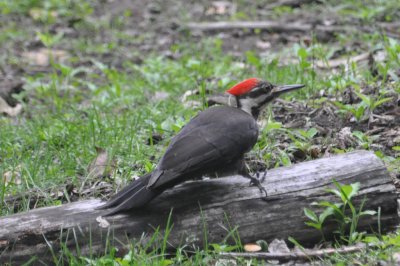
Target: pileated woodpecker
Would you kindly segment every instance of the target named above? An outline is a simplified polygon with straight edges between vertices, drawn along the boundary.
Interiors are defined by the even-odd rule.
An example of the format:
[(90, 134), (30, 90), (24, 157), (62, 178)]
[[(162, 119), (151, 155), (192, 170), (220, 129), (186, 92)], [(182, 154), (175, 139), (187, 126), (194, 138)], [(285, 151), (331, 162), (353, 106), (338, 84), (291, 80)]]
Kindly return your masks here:
[(181, 182), (208, 174), (216, 173), (220, 176), (236, 173), (249, 178), (265, 192), (258, 179), (249, 174), (244, 162), (244, 156), (256, 143), (258, 136), (258, 128), (256, 120), (262, 109), (271, 101), (283, 93), (304, 87), (304, 85), (291, 85), (277, 86), (265, 81), (255, 78), (250, 78), (235, 85), (226, 92), (236, 99), (237, 107), (221, 106), (213, 107), (201, 112), (186, 125), (182, 129), (171, 141), (165, 153), (159, 162), (155, 170), (142, 176), (120, 191), (104, 205), (99, 209), (109, 209), (106, 215), (141, 207), (168, 188), (172, 187)]

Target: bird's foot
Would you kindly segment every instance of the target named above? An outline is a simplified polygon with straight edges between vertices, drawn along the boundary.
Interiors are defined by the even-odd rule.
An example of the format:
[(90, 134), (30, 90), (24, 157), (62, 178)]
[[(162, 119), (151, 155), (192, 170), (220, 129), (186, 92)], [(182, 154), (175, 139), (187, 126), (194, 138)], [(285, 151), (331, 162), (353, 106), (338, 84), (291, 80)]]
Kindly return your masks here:
[(266, 176), (266, 171), (262, 174), (261, 178), (259, 172), (257, 172), (255, 176), (248, 175), (251, 181), (250, 182), (250, 186), (255, 185), (253, 186), (257, 186), (260, 190), (260, 192), (265, 193), (265, 197), (262, 198), (265, 200), (266, 200), (268, 195), (266, 189), (262, 186), (261, 182), (262, 184), (265, 180)]

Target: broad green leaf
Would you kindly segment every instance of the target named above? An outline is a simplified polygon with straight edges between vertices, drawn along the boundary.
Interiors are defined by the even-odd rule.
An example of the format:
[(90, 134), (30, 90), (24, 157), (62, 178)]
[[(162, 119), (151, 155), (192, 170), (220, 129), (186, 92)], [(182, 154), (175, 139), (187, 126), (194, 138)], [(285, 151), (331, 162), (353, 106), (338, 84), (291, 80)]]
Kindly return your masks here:
[(371, 98), (361, 93), (355, 92), (358, 97), (361, 98), (362, 101), (369, 107), (371, 107)]
[(329, 207), (325, 209), (319, 216), (319, 222), (322, 224), (325, 220), (326, 218), (330, 216), (334, 213), (334, 209)]
[(319, 131), (315, 128), (310, 128), (307, 132), (307, 137), (310, 139), (314, 137), (318, 132)]
[(260, 58), (256, 55), (255, 54), (255, 53), (251, 51), (248, 51), (244, 54), (246, 54), (247, 61), (252, 65), (256, 67), (260, 67), (261, 65)]
[(326, 191), (331, 193), (339, 197), (341, 197), (341, 195), (340, 191), (339, 191), (335, 189), (327, 189)]
[(338, 214), (343, 215), (341, 210), (340, 207), (344, 204), (340, 203), (337, 203), (333, 204), (329, 202), (325, 201), (321, 201), (320, 203), (319, 201), (319, 206), (326, 207), (333, 209), (334, 212)]
[(297, 55), (303, 60), (305, 60), (307, 58), (308, 54), (306, 49), (304, 48), (299, 48), (297, 52)]
[(257, 240), (256, 243), (258, 245), (262, 248), (262, 251), (268, 251), (268, 243), (264, 240)]
[(348, 194), (348, 198), (349, 200), (359, 192), (360, 186), (360, 182), (355, 182), (357, 183), (353, 183), (350, 185), (352, 189), (350, 192), (350, 194)]
[(309, 222), (305, 222), (305, 224), (311, 227), (313, 227), (317, 229), (318, 230), (322, 229), (321, 228), (321, 224), (317, 223)]
[(337, 101), (335, 101), (332, 103), (341, 109), (348, 110), (348, 106), (341, 103)]
[(267, 126), (266, 124), (265, 130), (268, 131), (275, 129), (278, 129), (282, 128), (282, 123), (273, 121), (268, 121)]
[(380, 242), (379, 238), (376, 236), (366, 236), (363, 240), (363, 242), (371, 244), (376, 244)]
[(317, 215), (311, 210), (307, 208), (304, 208), (304, 214), (311, 220), (315, 222), (319, 222)]
[(356, 137), (360, 140), (363, 140), (365, 136), (364, 133), (363, 133), (359, 131), (354, 131), (353, 130), (352, 135)]

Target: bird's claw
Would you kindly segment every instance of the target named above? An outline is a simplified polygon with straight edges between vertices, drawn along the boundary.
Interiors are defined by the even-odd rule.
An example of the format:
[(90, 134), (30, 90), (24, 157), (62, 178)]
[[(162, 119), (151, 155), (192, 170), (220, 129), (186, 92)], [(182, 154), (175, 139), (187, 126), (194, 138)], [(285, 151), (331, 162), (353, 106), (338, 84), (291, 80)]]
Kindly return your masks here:
[(262, 186), (261, 182), (262, 184), (265, 180), (266, 176), (266, 171), (262, 174), (261, 178), (259, 172), (256, 173), (256, 176), (251, 176), (249, 177), (251, 181), (250, 182), (250, 186), (257, 186), (259, 188), (260, 192), (265, 193), (265, 197), (262, 198), (265, 200), (266, 200), (268, 195), (266, 189)]

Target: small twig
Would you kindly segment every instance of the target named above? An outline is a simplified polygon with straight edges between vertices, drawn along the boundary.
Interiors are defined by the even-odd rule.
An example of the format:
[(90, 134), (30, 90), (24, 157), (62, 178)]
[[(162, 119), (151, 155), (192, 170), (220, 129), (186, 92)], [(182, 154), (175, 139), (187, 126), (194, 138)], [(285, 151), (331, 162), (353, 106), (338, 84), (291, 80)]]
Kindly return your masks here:
[(323, 258), (331, 255), (336, 253), (343, 254), (353, 253), (361, 251), (365, 248), (365, 245), (361, 246), (349, 246), (337, 249), (333, 248), (322, 249), (318, 250), (310, 250), (306, 249), (303, 251), (298, 251), (287, 253), (279, 253), (257, 252), (252, 253), (248, 252), (239, 253), (241, 252), (222, 252), (218, 254), (222, 257), (233, 258), (246, 258), (250, 259), (273, 260), (284, 261), (305, 260), (309, 260), (315, 258)]

